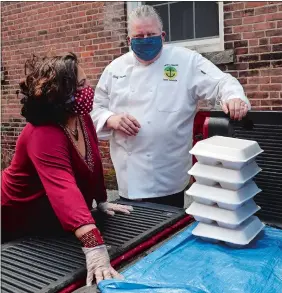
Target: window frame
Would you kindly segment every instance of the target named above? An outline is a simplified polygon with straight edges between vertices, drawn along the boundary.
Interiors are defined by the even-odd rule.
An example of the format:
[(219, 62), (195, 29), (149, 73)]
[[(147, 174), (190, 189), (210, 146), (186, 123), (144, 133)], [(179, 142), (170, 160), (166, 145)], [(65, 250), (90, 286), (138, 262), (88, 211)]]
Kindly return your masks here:
[[(223, 7), (223, 2), (219, 0), (218, 4), (219, 12), (219, 35), (218, 37), (214, 37), (191, 40), (165, 42), (166, 45), (171, 45), (176, 46), (185, 47), (189, 49), (194, 50), (200, 53), (205, 53), (219, 51), (224, 51), (224, 30)], [(134, 2), (132, 1), (128, 1), (127, 4), (127, 17), (128, 17), (132, 10), (142, 5), (142, 1), (138, 1)]]

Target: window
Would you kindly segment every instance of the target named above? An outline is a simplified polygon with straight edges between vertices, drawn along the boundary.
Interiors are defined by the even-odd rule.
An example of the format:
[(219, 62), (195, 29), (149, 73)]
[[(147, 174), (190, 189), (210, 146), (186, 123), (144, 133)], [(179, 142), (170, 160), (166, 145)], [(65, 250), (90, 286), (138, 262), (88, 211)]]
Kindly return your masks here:
[(223, 2), (207, 1), (150, 1), (146, 1), (144, 2), (128, 2), (128, 13), (130, 13), (133, 9), (142, 4), (152, 5), (158, 12), (162, 19), (164, 28), (167, 34), (166, 37), (166, 43), (185, 47), (196, 50), (201, 53), (205, 52), (220, 51), (224, 50), (223, 19)]

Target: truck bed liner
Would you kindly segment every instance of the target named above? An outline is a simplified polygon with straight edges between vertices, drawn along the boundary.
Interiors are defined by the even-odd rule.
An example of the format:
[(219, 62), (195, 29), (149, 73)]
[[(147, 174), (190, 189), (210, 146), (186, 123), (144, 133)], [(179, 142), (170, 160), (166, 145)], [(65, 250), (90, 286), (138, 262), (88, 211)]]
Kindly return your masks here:
[[(75, 281), (85, 277), (85, 259), (78, 242), (74, 237), (63, 235), (64, 236), (54, 238), (46, 237), (31, 237), (22, 239), (2, 245), (1, 252), (2, 256), (1, 267), (1, 292), (6, 293), (46, 293), (57, 292), (71, 284)], [(166, 206), (149, 203), (132, 203), (134, 210), (131, 215), (117, 215), (114, 217), (106, 217), (96, 213), (95, 218), (100, 229), (108, 246), (110, 256), (112, 260), (151, 237), (160, 231), (172, 225), (185, 216), (184, 210), (173, 207)]]

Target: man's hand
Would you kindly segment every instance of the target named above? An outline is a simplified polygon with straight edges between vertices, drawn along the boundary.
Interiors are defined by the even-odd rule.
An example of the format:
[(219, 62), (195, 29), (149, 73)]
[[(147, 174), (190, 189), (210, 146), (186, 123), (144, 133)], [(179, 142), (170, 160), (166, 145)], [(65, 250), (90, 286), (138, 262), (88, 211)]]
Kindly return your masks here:
[(138, 121), (132, 116), (128, 114), (116, 114), (118, 115), (113, 115), (109, 117), (106, 123), (106, 125), (107, 127), (112, 129), (121, 131), (128, 135), (129, 136), (135, 136), (139, 132), (139, 128), (141, 127)]
[(236, 120), (242, 120), (243, 117), (246, 116), (246, 115), (248, 111), (248, 105), (243, 101), (239, 98), (233, 98), (235, 99), (231, 99), (226, 102), (221, 102), (221, 105), (222, 109), (226, 115), (227, 114), (230, 113), (230, 118)]
[(111, 216), (114, 216), (116, 212), (125, 214), (129, 214), (133, 211), (133, 207), (132, 206), (124, 205), (117, 204), (108, 202), (100, 202), (97, 207), (100, 211), (105, 213)]

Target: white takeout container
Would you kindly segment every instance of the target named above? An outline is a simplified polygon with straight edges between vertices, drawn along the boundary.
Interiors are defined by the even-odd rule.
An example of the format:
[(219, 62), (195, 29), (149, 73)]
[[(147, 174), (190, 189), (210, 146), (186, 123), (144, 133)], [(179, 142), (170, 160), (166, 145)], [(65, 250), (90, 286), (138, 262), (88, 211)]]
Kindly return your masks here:
[(209, 186), (200, 184), (196, 182), (186, 191), (186, 194), (192, 197), (195, 202), (207, 205), (213, 205), (217, 204), (221, 208), (231, 210), (235, 210), (237, 209), (260, 192), (262, 191), (259, 189), (254, 181), (250, 181), (241, 188), (236, 191), (224, 189), (219, 186), (221, 185), (213, 186)]
[(223, 188), (231, 190), (237, 190), (244, 186), (243, 185), (249, 181), (262, 170), (256, 163), (257, 162), (253, 161), (242, 168), (243, 169), (237, 170), (227, 169), (222, 166), (211, 166), (202, 164), (198, 162), (188, 171), (188, 174), (192, 175), (200, 185), (201, 184), (211, 186), (218, 184)]
[(194, 202), (186, 209), (186, 213), (193, 216), (195, 220), (206, 223), (210, 224), (217, 221), (218, 226), (233, 229), (237, 227), (244, 221), (258, 211), (261, 207), (257, 206), (253, 199), (251, 199), (242, 206), (238, 208), (238, 209), (234, 211), (232, 210), (228, 210), (220, 208), (216, 205), (210, 206)]
[(215, 243), (222, 241), (231, 246), (236, 247), (244, 246), (250, 243), (259, 233), (265, 225), (255, 216), (251, 216), (239, 226), (235, 229), (231, 229), (220, 227), (216, 224), (212, 224), (200, 223), (196, 226), (192, 232), (193, 235), (200, 237), (204, 240)]
[(226, 168), (239, 170), (245, 165), (254, 160), (256, 156), (263, 152), (259, 145), (256, 141), (246, 140), (228, 137), (220, 136), (213, 136), (213, 137), (202, 140), (196, 143), (190, 152), (190, 153), (196, 157), (197, 161), (203, 164), (211, 165), (216, 166), (214, 165), (222, 164)]

